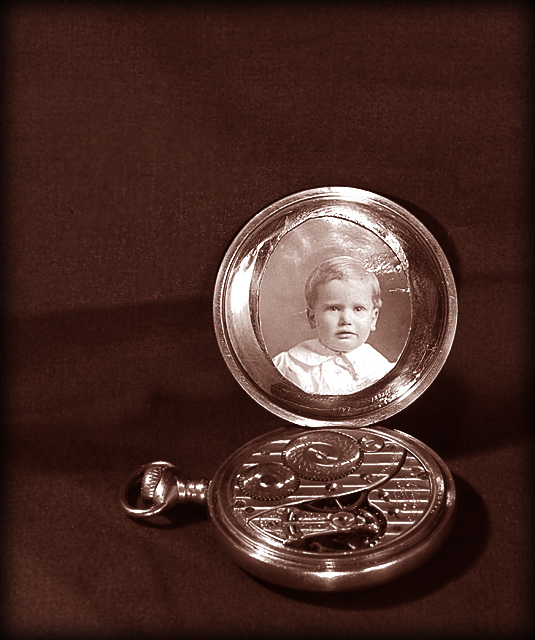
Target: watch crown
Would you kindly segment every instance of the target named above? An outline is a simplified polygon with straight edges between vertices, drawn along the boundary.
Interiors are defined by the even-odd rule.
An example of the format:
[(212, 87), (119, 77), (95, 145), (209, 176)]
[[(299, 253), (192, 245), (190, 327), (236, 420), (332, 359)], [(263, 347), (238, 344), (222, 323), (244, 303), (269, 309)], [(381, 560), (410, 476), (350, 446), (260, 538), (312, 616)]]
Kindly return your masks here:
[[(178, 504), (191, 503), (206, 505), (210, 481), (206, 479), (193, 481), (189, 480), (182, 480), (177, 477), (178, 470), (168, 462), (156, 462), (144, 465), (135, 471), (128, 479), (123, 486), (121, 494), (121, 504), (124, 510), (132, 517), (149, 518), (162, 512)], [(133, 505), (140, 500), (145, 504), (145, 509)]]

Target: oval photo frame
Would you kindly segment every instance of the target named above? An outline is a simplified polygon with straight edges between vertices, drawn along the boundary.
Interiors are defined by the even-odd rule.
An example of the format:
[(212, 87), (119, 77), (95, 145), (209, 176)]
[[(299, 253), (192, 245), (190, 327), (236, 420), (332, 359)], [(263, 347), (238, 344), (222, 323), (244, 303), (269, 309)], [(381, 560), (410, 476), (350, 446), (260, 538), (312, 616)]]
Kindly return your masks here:
[[(368, 426), (395, 414), (417, 398), (430, 385), (442, 367), (453, 342), (457, 318), (457, 298), (454, 280), (448, 261), (434, 237), (413, 215), (392, 201), (373, 193), (349, 187), (327, 187), (298, 192), (273, 203), (254, 216), (235, 237), (224, 257), (216, 281), (214, 300), (214, 323), (218, 343), (230, 371), (247, 393), (271, 412), (295, 424), (311, 427), (340, 426)], [(346, 294), (345, 275), (329, 276), (333, 269), (346, 269), (358, 262), (362, 272), (349, 278), (354, 285), (348, 291), (352, 297), (364, 296), (363, 310), (370, 306), (369, 279), (378, 284), (383, 303), (364, 320), (357, 339), (351, 330), (338, 327), (344, 324), (338, 314), (334, 330), (332, 316), (339, 309), (337, 296)], [(371, 361), (375, 364), (365, 376), (360, 375)], [(319, 311), (328, 299), (330, 312)], [(325, 283), (338, 280), (332, 291)], [(313, 284), (306, 287), (308, 276)], [(361, 380), (354, 387), (352, 380)]]

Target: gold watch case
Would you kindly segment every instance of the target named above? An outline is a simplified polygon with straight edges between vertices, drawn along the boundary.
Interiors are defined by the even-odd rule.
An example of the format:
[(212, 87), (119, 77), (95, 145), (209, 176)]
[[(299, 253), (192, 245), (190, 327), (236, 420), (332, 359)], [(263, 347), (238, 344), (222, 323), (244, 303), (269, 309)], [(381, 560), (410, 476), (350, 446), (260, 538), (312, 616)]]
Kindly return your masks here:
[[(122, 487), (121, 505), (131, 517), (149, 518), (180, 502), (193, 501), (206, 504), (219, 541), (241, 568), (269, 582), (298, 589), (324, 591), (367, 588), (397, 578), (426, 561), (442, 544), (452, 524), (455, 507), (455, 487), (451, 473), (438, 455), (415, 437), (378, 425), (417, 399), (434, 380), (446, 360), (454, 338), (457, 319), (457, 298), (453, 275), (443, 251), (426, 227), (404, 208), (378, 194), (347, 187), (326, 187), (299, 192), (272, 203), (253, 217), (237, 235), (224, 256), (214, 289), (214, 325), (219, 347), (229, 369), (243, 389), (263, 407), (291, 424), (246, 443), (223, 463), (211, 481), (186, 482), (169, 462), (157, 462), (138, 468)], [(133, 507), (132, 490), (140, 486), (142, 507)]]

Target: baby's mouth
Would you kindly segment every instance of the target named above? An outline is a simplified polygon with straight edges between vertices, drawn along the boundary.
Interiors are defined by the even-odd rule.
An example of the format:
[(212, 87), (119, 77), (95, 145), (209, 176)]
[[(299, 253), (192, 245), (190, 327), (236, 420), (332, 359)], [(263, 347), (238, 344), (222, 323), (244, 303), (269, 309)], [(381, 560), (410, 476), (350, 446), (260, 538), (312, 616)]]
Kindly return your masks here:
[(354, 332), (346, 330), (344, 330), (336, 333), (337, 337), (341, 338), (345, 338), (352, 337), (356, 335)]

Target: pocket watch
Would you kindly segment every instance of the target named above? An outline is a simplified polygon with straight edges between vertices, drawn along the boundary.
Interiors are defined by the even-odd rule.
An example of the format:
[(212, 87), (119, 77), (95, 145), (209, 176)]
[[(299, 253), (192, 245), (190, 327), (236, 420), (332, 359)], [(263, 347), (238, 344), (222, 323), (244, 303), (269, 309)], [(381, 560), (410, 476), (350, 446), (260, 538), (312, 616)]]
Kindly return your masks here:
[(181, 503), (193, 502), (206, 505), (216, 536), (235, 563), (253, 575), (277, 585), (311, 591), (353, 590), (375, 586), (406, 574), (428, 560), (446, 539), (455, 515), (455, 486), (451, 473), (439, 455), (415, 437), (379, 424), (417, 399), (438, 375), (451, 349), (457, 321), (457, 298), (453, 275), (443, 251), (428, 229), (403, 207), (378, 194), (349, 187), (324, 187), (294, 193), (262, 209), (242, 228), (226, 252), (217, 277), (214, 296), (214, 325), (219, 346), (226, 364), (241, 387), (263, 407), (289, 424), (245, 443), (221, 465), (211, 480), (186, 480), (172, 463), (158, 460), (137, 468), (121, 487), (121, 507), (132, 518), (150, 519)]

